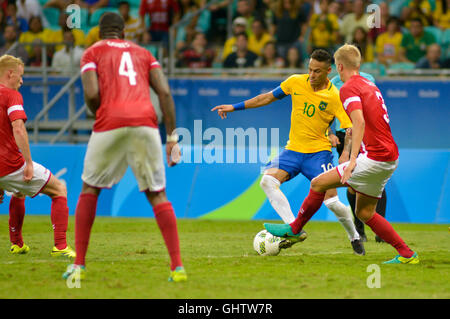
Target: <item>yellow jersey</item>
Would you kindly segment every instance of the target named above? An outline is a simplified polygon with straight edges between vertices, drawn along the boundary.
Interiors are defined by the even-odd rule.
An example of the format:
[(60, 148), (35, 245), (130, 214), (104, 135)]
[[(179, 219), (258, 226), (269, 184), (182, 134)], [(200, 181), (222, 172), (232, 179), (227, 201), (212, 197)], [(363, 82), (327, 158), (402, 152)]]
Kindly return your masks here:
[(280, 87), (286, 95), (291, 95), (292, 102), (291, 125), (289, 135), (289, 139), (285, 148), (294, 151), (302, 153), (314, 153), (326, 150), (331, 151), (331, 144), (328, 138), (328, 129), (335, 117), (341, 122), (341, 128), (348, 128), (352, 126), (351, 122), (342, 105), (339, 95), (339, 90), (329, 81), (328, 85), (325, 89), (318, 91), (314, 91), (310, 83), (308, 74), (293, 75), (281, 83)]

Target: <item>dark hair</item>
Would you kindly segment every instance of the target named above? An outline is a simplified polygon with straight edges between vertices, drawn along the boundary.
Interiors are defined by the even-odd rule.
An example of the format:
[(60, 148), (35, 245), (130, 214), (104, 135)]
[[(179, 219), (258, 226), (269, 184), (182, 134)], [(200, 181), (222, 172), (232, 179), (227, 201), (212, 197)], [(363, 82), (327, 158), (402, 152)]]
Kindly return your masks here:
[(400, 24), (400, 22), (398, 18), (394, 16), (390, 16), (387, 21), (386, 24), (386, 26), (393, 22), (395, 22), (397, 25), (398, 27)]
[(113, 12), (106, 12), (100, 17), (99, 24), (100, 30), (100, 34), (103, 35), (107, 33), (116, 33), (120, 34), (124, 29), (124, 21), (122, 17), (118, 14)]
[(248, 40), (248, 36), (246, 32), (241, 32), (235, 35), (236, 40), (239, 36), (243, 36), (247, 39), (245, 40)]
[(313, 51), (310, 57), (312, 59), (316, 60), (320, 62), (325, 62), (330, 65), (332, 64), (332, 58), (331, 54), (327, 51), (323, 49), (317, 49)]
[(413, 22), (418, 22), (422, 25), (420, 26), (423, 26), (423, 22), (420, 18), (416, 17), (418, 18), (414, 18), (410, 20), (411, 24)]
[(130, 7), (130, 3), (127, 1), (122, 1), (118, 2), (118, 7), (119, 7), (123, 5), (128, 5), (126, 6)]

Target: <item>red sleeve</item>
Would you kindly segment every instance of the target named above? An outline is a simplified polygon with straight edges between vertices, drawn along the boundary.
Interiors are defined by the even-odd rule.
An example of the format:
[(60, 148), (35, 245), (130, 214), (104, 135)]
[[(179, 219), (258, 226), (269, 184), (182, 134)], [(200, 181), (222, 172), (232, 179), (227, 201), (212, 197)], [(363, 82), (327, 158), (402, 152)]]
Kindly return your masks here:
[(344, 85), (340, 90), (340, 98), (345, 110), (346, 110), (347, 114), (350, 114), (353, 110), (357, 109), (361, 109), (362, 111), (362, 106), (361, 102), (360, 93), (357, 87), (348, 85), (348, 86)]
[(24, 120), (25, 123), (27, 119), (27, 117), (23, 107), (23, 99), (21, 94), (17, 91), (11, 90), (8, 97), (8, 101), (6, 110), (10, 121), (12, 122), (16, 120), (20, 119)]
[(83, 73), (89, 70), (96, 70), (97, 68), (97, 61), (93, 52), (93, 47), (89, 48), (83, 53), (80, 63), (81, 71), (81, 73)]
[(179, 6), (177, 1), (172, 1), (172, 7), (173, 11), (177, 13), (178, 12), (180, 11)]
[(151, 52), (147, 51), (149, 55), (149, 57), (150, 69), (157, 68), (161, 68), (161, 66), (158, 60), (153, 56)]
[(147, 11), (146, 4), (146, 0), (141, 0), (140, 6), (139, 9), (139, 15), (142, 17), (144, 17)]

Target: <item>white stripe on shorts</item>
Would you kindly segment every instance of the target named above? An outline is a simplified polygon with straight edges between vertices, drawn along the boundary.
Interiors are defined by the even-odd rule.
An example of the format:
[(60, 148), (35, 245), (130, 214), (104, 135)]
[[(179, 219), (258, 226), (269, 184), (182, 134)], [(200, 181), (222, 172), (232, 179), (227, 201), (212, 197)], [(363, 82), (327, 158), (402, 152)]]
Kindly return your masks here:
[(22, 111), (24, 110), (22, 105), (16, 105), (9, 107), (7, 110), (7, 115), (9, 116), (12, 112), (17, 111)]

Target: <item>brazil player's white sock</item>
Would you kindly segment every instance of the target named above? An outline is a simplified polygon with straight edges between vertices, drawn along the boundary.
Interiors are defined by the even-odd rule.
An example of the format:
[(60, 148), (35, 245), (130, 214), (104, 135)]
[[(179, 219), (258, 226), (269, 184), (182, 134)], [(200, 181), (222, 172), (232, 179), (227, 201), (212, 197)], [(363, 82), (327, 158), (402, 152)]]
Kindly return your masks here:
[(324, 201), (324, 203), (336, 216), (348, 234), (350, 240), (352, 241), (360, 238), (358, 233), (353, 222), (352, 215), (350, 208), (346, 206), (339, 200), (338, 196), (335, 196)]
[(260, 182), (260, 186), (264, 191), (269, 201), (274, 209), (282, 219), (285, 223), (289, 224), (293, 222), (295, 218), (290, 207), (288, 200), (285, 196), (280, 189), (281, 184), (279, 180), (272, 176), (264, 174)]

